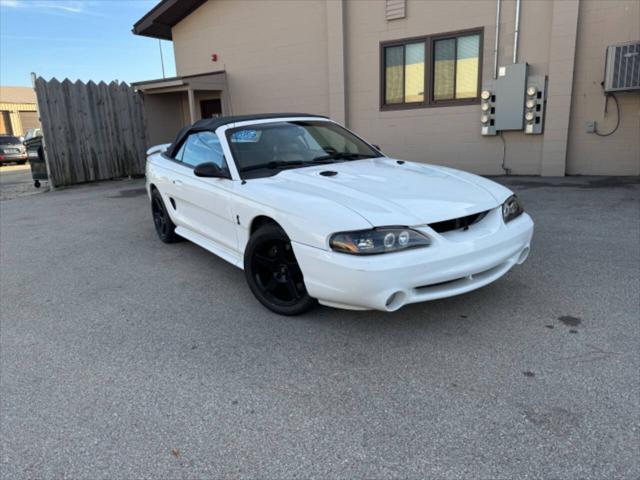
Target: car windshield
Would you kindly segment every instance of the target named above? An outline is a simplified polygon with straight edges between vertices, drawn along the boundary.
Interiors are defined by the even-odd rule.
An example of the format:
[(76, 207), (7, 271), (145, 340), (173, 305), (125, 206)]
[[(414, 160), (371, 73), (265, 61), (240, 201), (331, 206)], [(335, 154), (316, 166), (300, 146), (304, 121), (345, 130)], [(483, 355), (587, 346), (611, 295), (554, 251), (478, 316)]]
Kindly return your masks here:
[(235, 128), (227, 131), (227, 137), (237, 168), (243, 178), (273, 175), (284, 169), (378, 157), (382, 156), (381, 153), (345, 129), (332, 122), (324, 121), (288, 121)]
[(37, 136), (40, 136), (40, 132), (39, 129), (29, 129), (26, 134), (25, 136), (25, 140), (28, 140)]
[(21, 143), (19, 139), (17, 137), (13, 136), (0, 136), (0, 144), (13, 144), (13, 145)]

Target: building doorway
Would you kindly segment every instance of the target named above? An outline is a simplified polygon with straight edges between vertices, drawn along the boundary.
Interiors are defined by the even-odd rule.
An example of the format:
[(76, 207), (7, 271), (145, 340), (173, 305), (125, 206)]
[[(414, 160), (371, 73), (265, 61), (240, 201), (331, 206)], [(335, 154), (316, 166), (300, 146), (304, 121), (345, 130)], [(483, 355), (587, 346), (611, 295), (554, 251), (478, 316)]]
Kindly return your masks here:
[(200, 102), (201, 112), (201, 118), (212, 118), (221, 116), (222, 112), (221, 101), (220, 99), (209, 99), (207, 100), (203, 100)]

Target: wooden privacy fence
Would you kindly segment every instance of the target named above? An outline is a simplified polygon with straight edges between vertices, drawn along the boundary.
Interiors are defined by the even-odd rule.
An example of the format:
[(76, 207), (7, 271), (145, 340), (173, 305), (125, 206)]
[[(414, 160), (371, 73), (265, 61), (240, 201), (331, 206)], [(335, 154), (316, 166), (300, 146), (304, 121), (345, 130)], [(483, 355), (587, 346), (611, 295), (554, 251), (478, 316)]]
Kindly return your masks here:
[(52, 187), (144, 174), (146, 144), (144, 111), (141, 97), (128, 84), (115, 82), (107, 83), (59, 81), (54, 78), (48, 81), (40, 77), (34, 81), (49, 171), (49, 180)]

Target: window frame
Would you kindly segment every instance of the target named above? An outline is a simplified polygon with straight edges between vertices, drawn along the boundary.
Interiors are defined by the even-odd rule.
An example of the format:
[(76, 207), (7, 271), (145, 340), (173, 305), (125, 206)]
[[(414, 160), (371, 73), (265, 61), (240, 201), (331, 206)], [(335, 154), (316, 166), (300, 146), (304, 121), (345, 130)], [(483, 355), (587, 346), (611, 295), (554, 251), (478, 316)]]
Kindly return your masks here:
[[(273, 170), (268, 175), (258, 174), (244, 170), (232, 146), (231, 137), (235, 132), (243, 129), (247, 129), (274, 126), (278, 124), (288, 124), (309, 123), (315, 126), (324, 126), (323, 124), (331, 125), (360, 141), (371, 150), (374, 155), (370, 158), (381, 158), (386, 156), (380, 150), (364, 139), (349, 129), (327, 118), (320, 117), (316, 118), (298, 118), (294, 115), (290, 118), (273, 119), (245, 124), (241, 123), (232, 123), (223, 127), (221, 133), (225, 137), (229, 154), (233, 160), (234, 167), (240, 180), (246, 180), (274, 176), (281, 172), (281, 170)], [(304, 165), (296, 168), (304, 168), (312, 165)], [(254, 171), (259, 172), (259, 170)]]
[[(380, 42), (379, 65), (379, 99), (380, 111), (387, 111), (454, 106), (475, 105), (480, 103), (480, 94), (482, 81), (484, 37), (484, 27), (473, 28), (429, 35), (403, 38)], [(455, 66), (457, 70), (457, 38), (475, 34), (479, 35), (477, 96), (473, 98), (438, 100), (433, 99), (434, 75), (434, 42), (439, 40), (456, 39), (456, 59)], [(385, 51), (386, 47), (403, 46), (424, 41), (425, 49), (424, 88), (424, 102), (404, 102), (405, 81), (403, 76), (402, 86), (403, 90), (403, 103), (385, 103), (386, 97), (386, 82)], [(454, 76), (454, 93), (455, 89), (456, 72)]]
[(176, 156), (170, 156), (165, 152), (161, 153), (164, 158), (193, 171), (197, 166), (193, 166), (184, 162), (182, 159), (176, 158), (191, 137), (203, 133), (208, 132), (216, 136), (220, 142), (223, 154), (222, 158), (226, 168), (222, 170), (227, 172), (228, 176), (223, 178), (233, 179), (232, 177), (228, 161), (219, 135), (215, 131), (209, 130), (203, 130), (199, 131), (194, 131), (188, 134), (181, 142), (179, 147), (176, 152)]

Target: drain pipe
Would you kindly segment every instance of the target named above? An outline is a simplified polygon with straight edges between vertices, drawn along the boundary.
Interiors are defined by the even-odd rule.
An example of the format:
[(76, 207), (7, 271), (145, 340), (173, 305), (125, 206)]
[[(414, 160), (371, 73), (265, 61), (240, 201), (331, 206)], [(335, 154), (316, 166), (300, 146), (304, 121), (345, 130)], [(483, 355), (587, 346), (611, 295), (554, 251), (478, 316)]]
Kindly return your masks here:
[(495, 33), (494, 56), (494, 72), (493, 76), (494, 80), (497, 79), (498, 69), (498, 55), (499, 45), (500, 23), (500, 18), (501, 0), (496, 0), (496, 24)]
[[(496, 25), (495, 32), (494, 55), (494, 68), (493, 77), (495, 81), (498, 76), (498, 61), (499, 45), (500, 23), (501, 0), (496, 0)], [(501, 167), (506, 175), (510, 175), (511, 170), (506, 165), (506, 144), (501, 131), (500, 134), (500, 138), (502, 142), (503, 149), (502, 150), (502, 160)]]
[(517, 58), (518, 44), (519, 34), (520, 12), (520, 6), (521, 0), (516, 0), (515, 24), (514, 40), (513, 59), (513, 64), (517, 63)]

